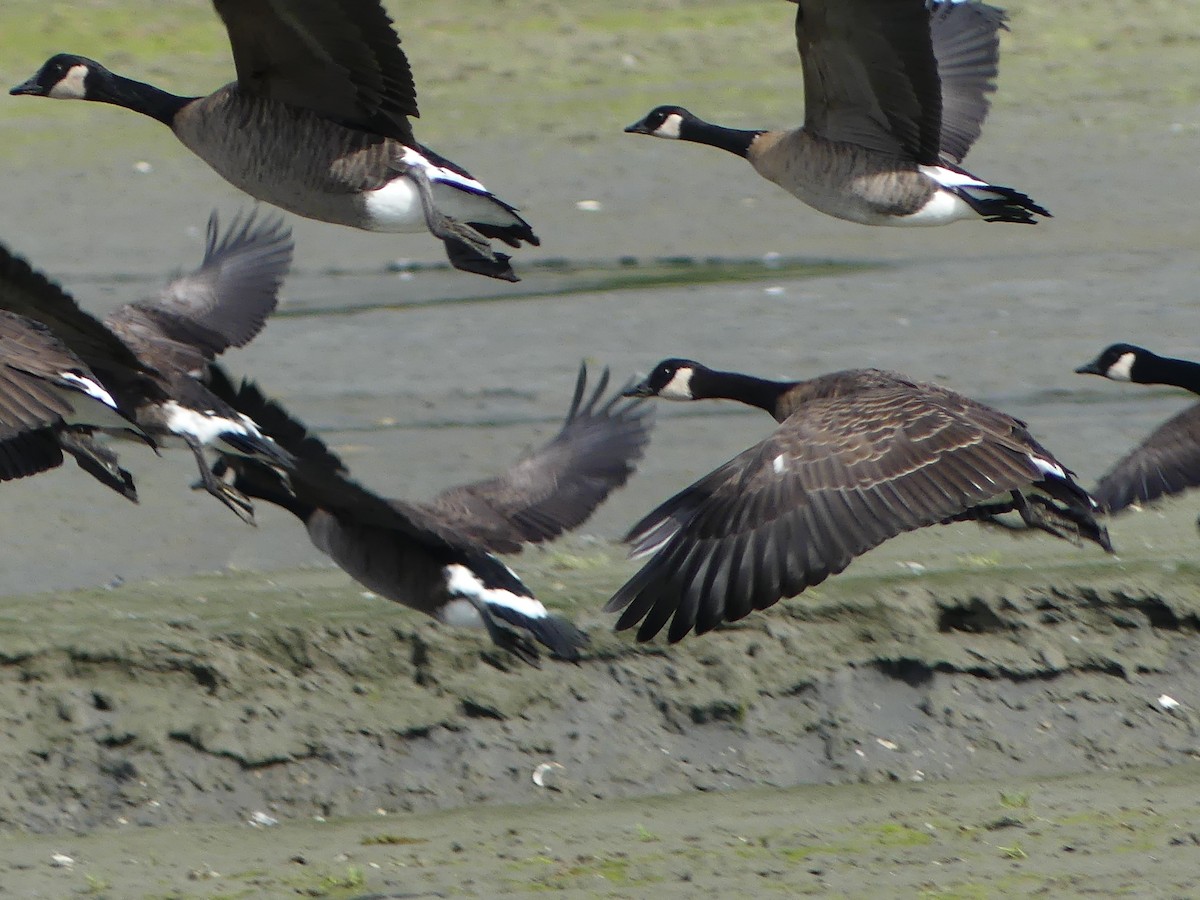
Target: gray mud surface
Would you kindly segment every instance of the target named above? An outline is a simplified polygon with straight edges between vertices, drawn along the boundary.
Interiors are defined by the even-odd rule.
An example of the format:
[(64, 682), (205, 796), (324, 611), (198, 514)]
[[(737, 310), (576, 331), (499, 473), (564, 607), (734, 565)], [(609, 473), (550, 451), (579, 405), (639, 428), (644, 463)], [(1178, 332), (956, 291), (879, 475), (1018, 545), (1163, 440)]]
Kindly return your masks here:
[[(1117, 557), (1051, 539), (968, 527), (929, 529), (888, 542), (818, 589), (699, 640), (636, 647), (599, 609), (632, 568), (613, 541), (644, 511), (768, 432), (761, 414), (699, 405), (663, 409), (640, 476), (568, 542), (509, 560), (541, 597), (591, 633), (583, 663), (523, 669), (475, 635), (449, 631), (368, 594), (320, 557), (288, 514), (260, 508), (256, 529), (186, 487), (194, 473), (186, 454), (123, 450), (143, 498), (135, 508), (71, 468), (2, 487), (6, 531), (0, 581), (0, 897), (492, 896), (565, 890), (581, 896), (1197, 896), (1200, 886), (1197, 500), (1192, 496), (1112, 521)], [(580, 358), (623, 378), (667, 356), (691, 356), (717, 367), (798, 376), (869, 364), (939, 381), (1016, 414), (1088, 483), (1189, 398), (1070, 373), (1115, 339), (1198, 359), (1196, 157), (1200, 146), (1200, 18), (1189, 4), (1149, 2), (1132, 17), (1095, 2), (1052, 5), (1013, 0), (996, 102), (969, 168), (1046, 203), (1056, 218), (1032, 228), (963, 224), (936, 230), (866, 229), (812, 213), (718, 152), (621, 135), (620, 128), (658, 102), (679, 102), (714, 120), (748, 127), (799, 122), (801, 91), (785, 4), (646, 2), (600, 13), (580, 0), (506, 8), (488, 42), (452, 21), (493, 11), (495, 0), (460, 0), (399, 18), (422, 93), (421, 137), (526, 211), (545, 244), (515, 254), (523, 282), (506, 286), (439, 269), (440, 247), (424, 236), (375, 236), (293, 219), (299, 252), (280, 313), (257, 341), (227, 358), (319, 430), (369, 486), (413, 499), (496, 470), (557, 428)], [(246, 202), (153, 123), (109, 107), (0, 97), (0, 237), (99, 311), (153, 293), (167, 275), (198, 262), (210, 208), (229, 216)], [(0, 75), (14, 85), (54, 50), (80, 52), (185, 93), (228, 78), (228, 52), (209, 5), (11, 0), (2, 16)]]

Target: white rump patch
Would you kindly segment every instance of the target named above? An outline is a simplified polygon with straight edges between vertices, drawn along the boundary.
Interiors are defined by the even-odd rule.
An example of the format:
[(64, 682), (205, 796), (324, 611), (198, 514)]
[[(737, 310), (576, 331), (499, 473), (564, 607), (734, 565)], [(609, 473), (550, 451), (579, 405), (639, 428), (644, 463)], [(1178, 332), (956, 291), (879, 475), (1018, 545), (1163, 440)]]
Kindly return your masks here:
[(1122, 354), (1104, 373), (1107, 378), (1117, 381), (1123, 381), (1127, 382), (1132, 380), (1132, 368), (1136, 359), (1136, 354), (1131, 351)]
[(109, 392), (96, 382), (90, 379), (78, 376), (69, 372), (63, 372), (58, 374), (62, 381), (75, 385), (86, 394), (113, 409), (117, 409), (117, 404)]
[(918, 167), (922, 173), (932, 178), (940, 184), (949, 187), (966, 187), (989, 188), (988, 184), (974, 176), (943, 167), (922, 165)]
[(680, 367), (675, 373), (667, 384), (656, 394), (661, 398), (676, 401), (689, 401), (695, 399), (689, 384), (695, 371), (690, 367)]
[(119, 412), (114, 399), (109, 392), (95, 381), (69, 372), (62, 372), (57, 374), (62, 383), (49, 382), (59, 396), (69, 405), (70, 409), (63, 417), (63, 421), (70, 425), (80, 425), (101, 429), (114, 434), (125, 436), (127, 431), (137, 428)]
[(169, 401), (164, 405), (166, 426), (177, 435), (191, 436), (205, 445), (211, 445), (220, 439), (221, 433), (230, 432), (245, 435), (261, 436), (256, 428), (247, 426), (240, 421), (219, 416), (211, 411), (200, 411), (183, 406), (175, 401)]
[(1068, 480), (1067, 474), (1062, 467), (1051, 461), (1028, 453), (1028, 457), (1043, 475), (1048, 475), (1056, 477), (1063, 480)]
[[(519, 220), (494, 198), (480, 181), (433, 163), (415, 149), (406, 147), (402, 160), (406, 164), (423, 169), (430, 181), (434, 202), (439, 211), (459, 221), (488, 223), (503, 227), (520, 224)], [(426, 218), (417, 187), (409, 178), (400, 175), (377, 190), (363, 194), (372, 230), (388, 232), (418, 232), (426, 229)]]
[(77, 64), (70, 67), (67, 72), (48, 92), (47, 97), (55, 99), (86, 99), (86, 93), (85, 80), (88, 73), (87, 67), (82, 64)]
[[(462, 564), (450, 564), (443, 569), (447, 590), (451, 593), (475, 598), (489, 605), (498, 606), (510, 609), (522, 616), (533, 619), (547, 618), (548, 614), (541, 602), (531, 597), (521, 596), (502, 588), (487, 588), (474, 572)], [(444, 612), (454, 605), (455, 600), (443, 607), (438, 616), (439, 620), (452, 624), (443, 618)], [(462, 603), (467, 601), (456, 601)]]
[(411, 147), (406, 147), (402, 161), (409, 165), (418, 166), (425, 169), (431, 180), (460, 185), (474, 192), (489, 193), (483, 184), (475, 179), (447, 168), (436, 165), (419, 152)]

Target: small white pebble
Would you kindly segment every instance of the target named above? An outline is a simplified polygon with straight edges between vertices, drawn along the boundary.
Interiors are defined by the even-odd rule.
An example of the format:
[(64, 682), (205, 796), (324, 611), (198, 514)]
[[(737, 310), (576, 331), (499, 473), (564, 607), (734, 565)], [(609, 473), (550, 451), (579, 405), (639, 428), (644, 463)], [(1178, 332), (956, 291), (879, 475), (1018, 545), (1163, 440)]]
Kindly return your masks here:
[(565, 767), (561, 764), (556, 762), (542, 763), (535, 767), (532, 774), (532, 781), (536, 786), (545, 788), (556, 789), (554, 782), (554, 773), (564, 771)]
[(133, 164), (133, 171), (139, 174), (149, 174), (153, 172), (153, 166), (150, 162), (142, 160)]
[(1166, 710), (1171, 710), (1177, 708), (1181, 705), (1180, 702), (1164, 693), (1157, 698), (1158, 705)]
[(888, 750), (892, 750), (893, 751), (898, 749), (898, 744), (889, 740), (882, 738), (876, 738), (876, 742), (881, 746)]
[(73, 858), (63, 853), (55, 852), (50, 859), (50, 866), (58, 868), (68, 868), (73, 866), (75, 862)]
[(575, 203), (576, 209), (582, 211), (599, 211), (603, 208), (601, 202), (596, 200), (582, 200)]
[(384, 816), (388, 815), (387, 810), (381, 807), (380, 807), (375, 810), (377, 816)]
[(272, 827), (280, 824), (278, 819), (262, 811), (255, 811), (248, 820), (250, 825), (256, 827)]
[(907, 569), (914, 574), (920, 574), (926, 571), (926, 567), (921, 563), (914, 561), (903, 561), (896, 563), (900, 566)]

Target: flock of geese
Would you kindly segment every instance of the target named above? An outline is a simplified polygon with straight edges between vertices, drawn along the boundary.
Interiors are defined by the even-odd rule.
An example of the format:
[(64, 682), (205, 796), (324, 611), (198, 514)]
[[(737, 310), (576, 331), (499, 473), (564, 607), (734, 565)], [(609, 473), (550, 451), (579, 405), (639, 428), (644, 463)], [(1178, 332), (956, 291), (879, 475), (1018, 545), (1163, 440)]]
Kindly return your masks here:
[[(235, 382), (214, 360), (227, 348), (245, 345), (265, 326), (295, 253), (283, 220), (252, 212), (222, 229), (213, 215), (202, 265), (168, 283), (154, 300), (130, 303), (100, 322), (51, 280), (0, 246), (0, 480), (29, 476), (61, 466), (66, 454), (104, 485), (136, 501), (136, 484), (103, 437), (188, 447), (199, 464), (200, 486), (248, 522), (256, 500), (278, 505), (301, 519), (313, 543), (370, 590), (450, 624), (477, 627), (521, 659), (536, 663), (541, 646), (560, 659), (577, 660), (587, 638), (568, 621), (550, 613), (497, 555), (553, 538), (583, 523), (606, 497), (629, 480), (650, 438), (649, 398), (683, 401), (729, 399), (763, 409), (778, 423), (772, 434), (652, 510), (626, 536), (634, 556), (649, 560), (607, 603), (621, 630), (638, 626), (638, 640), (700, 634), (816, 585), (888, 538), (931, 525), (1019, 516), (1020, 526), (1113, 550), (1099, 516), (1198, 485), (1199, 404), (1163, 425), (1088, 492), (1019, 419), (945, 388), (877, 369), (851, 369), (803, 381), (776, 381), (708, 368), (690, 359), (664, 359), (647, 378), (608, 395), (608, 371), (591, 387), (581, 366), (563, 427), (554, 438), (494, 478), (453, 488), (424, 504), (381, 497), (351, 478), (346, 466), (312, 431), (250, 381)], [(516, 281), (510, 257), (493, 247), (540, 243), (527, 220), (468, 173), (416, 140), (410, 120), (419, 112), (411, 69), (381, 0), (212, 0), (229, 34), (237, 80), (203, 97), (182, 97), (120, 75), (87, 57), (58, 53), (10, 94), (107, 102), (153, 117), (229, 182), (254, 198), (308, 218), (376, 232), (430, 231), (458, 270)], [(739, 130), (708, 123), (679, 106), (659, 106), (625, 131), (710, 145), (745, 158), (758, 173), (823, 213), (867, 225), (933, 226), (965, 219), (1030, 224), (1051, 214), (1023, 192), (984, 181), (960, 166), (981, 131), (997, 76), (1002, 11), (977, 0), (792, 0), (805, 89), (803, 126), (789, 131)], [(1175, 385), (1200, 393), (1200, 365), (1117, 343), (1078, 371), (1118, 380)]]

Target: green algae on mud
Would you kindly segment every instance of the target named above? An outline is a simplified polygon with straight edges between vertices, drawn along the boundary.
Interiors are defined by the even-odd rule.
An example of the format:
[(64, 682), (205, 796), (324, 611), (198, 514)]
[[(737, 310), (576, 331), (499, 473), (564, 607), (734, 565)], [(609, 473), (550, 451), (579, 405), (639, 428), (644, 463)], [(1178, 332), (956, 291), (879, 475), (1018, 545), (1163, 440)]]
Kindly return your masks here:
[(1190, 715), (1155, 703), (1155, 696), (1183, 696), (1200, 617), (1194, 565), (1164, 566), (1159, 559), (1019, 563), (1050, 542), (1005, 541), (1020, 550), (996, 551), (980, 564), (977, 529), (951, 530), (970, 546), (930, 554), (924, 570), (896, 566), (909, 549), (902, 539), (854, 572), (711, 634), (673, 646), (633, 644), (599, 608), (633, 566), (611, 548), (581, 539), (522, 557), (516, 565), (538, 596), (588, 631), (592, 640), (580, 665), (521, 666), (475, 634), (446, 629), (362, 590), (336, 569), (226, 574), (0, 600), (0, 703), (10, 714), (0, 728), (0, 822), (37, 830), (244, 818), (259, 809), (290, 819), (534, 800), (542, 794), (529, 775), (543, 762), (564, 766), (560, 793), (573, 800), (820, 781), (901, 780), (1064, 771), (1087, 759), (1091, 767), (1186, 760), (1195, 752)]
[[(336, 305), (298, 301), (275, 313), (275, 318), (293, 318), (346, 315), (379, 310), (401, 310), (437, 305), (459, 305), (553, 299), (574, 295), (673, 287), (749, 283), (769, 280), (792, 281), (881, 268), (879, 263), (768, 257), (763, 259), (681, 258), (642, 261), (633, 258), (611, 261), (542, 260), (525, 265), (524, 270), (537, 273), (536, 287), (481, 284), (465, 295), (459, 283), (425, 284), (416, 298), (378, 300), (378, 272), (364, 273), (330, 272), (325, 279), (339, 299)], [(445, 263), (406, 266), (394, 268), (394, 272), (450, 273)], [(352, 291), (346, 286), (366, 278), (375, 280), (375, 289)]]
[[(1193, 896), (1200, 883), (1193, 805), (1200, 769), (1194, 764), (1056, 779), (1012, 778), (1003, 783), (1029, 800), (1019, 809), (1006, 806), (992, 782), (890, 784), (742, 791), (589, 803), (550, 793), (539, 804), (365, 818), (286, 821), (276, 827), (183, 827), (105, 830), (86, 835), (8, 835), (0, 845), (0, 873), (7, 891), (20, 896), (100, 896), (186, 900), (297, 895), (337, 898), (411, 896), (498, 897), (567, 892), (574, 896), (804, 896), (906, 896), (930, 898), (996, 898), (1009, 896), (1156, 895)], [(50, 865), (53, 853), (69, 857), (71, 864)]]

